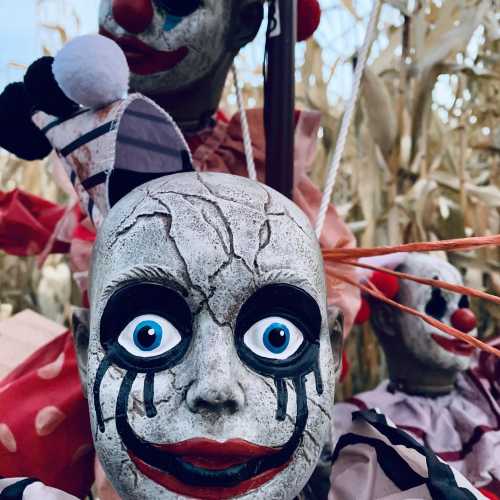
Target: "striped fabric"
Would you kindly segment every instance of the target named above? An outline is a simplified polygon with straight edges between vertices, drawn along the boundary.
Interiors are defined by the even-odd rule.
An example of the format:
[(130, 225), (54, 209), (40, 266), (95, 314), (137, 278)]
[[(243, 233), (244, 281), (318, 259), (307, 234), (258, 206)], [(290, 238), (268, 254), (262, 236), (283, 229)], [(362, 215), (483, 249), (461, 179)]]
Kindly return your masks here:
[(374, 390), (359, 394), (355, 397), (336, 405), (334, 411), (335, 431), (342, 434), (351, 426), (352, 412), (376, 407), (393, 421), (397, 427), (409, 433), (418, 443), (427, 447), (442, 459), (449, 463), (477, 487), (487, 487), (500, 496), (500, 488), (493, 485), (500, 484), (500, 398), (496, 394), (494, 385), (485, 372), (487, 367), (484, 363), (459, 375), (454, 390), (449, 394), (432, 398), (421, 396), (410, 395), (392, 388), (388, 381), (383, 382)]
[(77, 497), (53, 488), (44, 485), (35, 479), (29, 478), (18, 478), (4, 479), (0, 478), (0, 500), (77, 500)]
[(456, 500), (469, 500), (486, 498), (477, 490), (458, 472), (406, 433), (398, 428), (383, 415), (374, 410), (353, 413), (351, 428), (337, 439), (332, 456), (332, 470), (330, 478), (331, 486), (328, 500), (405, 500), (409, 499)]
[(178, 172), (192, 171), (191, 157), (188, 146), (182, 134), (169, 115), (150, 100), (139, 94), (134, 94), (125, 99), (117, 101), (100, 110), (80, 110), (68, 119), (57, 120), (41, 112), (35, 114), (32, 119), (45, 134), (55, 149), (81, 201), (82, 206), (98, 228), (111, 206), (134, 188), (153, 179)]

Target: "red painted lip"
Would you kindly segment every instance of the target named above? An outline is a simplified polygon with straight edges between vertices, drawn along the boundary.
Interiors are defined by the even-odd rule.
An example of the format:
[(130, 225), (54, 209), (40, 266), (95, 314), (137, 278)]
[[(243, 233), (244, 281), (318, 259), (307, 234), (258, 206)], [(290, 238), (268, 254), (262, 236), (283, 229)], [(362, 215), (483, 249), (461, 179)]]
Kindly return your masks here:
[[(195, 438), (177, 443), (164, 445), (153, 445), (171, 455), (177, 456), (184, 461), (206, 470), (223, 470), (232, 466), (245, 463), (252, 459), (260, 458), (278, 453), (281, 449), (261, 446), (239, 439), (230, 440), (223, 443), (204, 438)], [(235, 486), (227, 487), (202, 487), (185, 484), (172, 475), (159, 470), (139, 459), (129, 452), (130, 457), (140, 472), (153, 481), (171, 491), (178, 494), (205, 500), (213, 500), (233, 498), (263, 485), (288, 466), (288, 463), (264, 472)]]
[(105, 36), (115, 41), (123, 50), (127, 59), (131, 72), (143, 76), (170, 70), (178, 64), (187, 56), (189, 52), (188, 48), (184, 46), (172, 51), (161, 51), (149, 46), (137, 38), (132, 36), (117, 37), (102, 27), (100, 27), (99, 31), (101, 35)]
[(452, 353), (457, 354), (463, 356), (471, 356), (475, 350), (475, 348), (467, 343), (457, 339), (448, 339), (438, 335), (432, 334), (431, 336), (435, 342), (439, 344), (442, 348)]
[(236, 439), (220, 442), (204, 438), (195, 438), (177, 443), (164, 445), (155, 445), (155, 447), (170, 454), (181, 458), (187, 462), (200, 467), (212, 470), (221, 470), (235, 465), (244, 463), (255, 458), (260, 458), (278, 453), (280, 449), (256, 445), (240, 439)]

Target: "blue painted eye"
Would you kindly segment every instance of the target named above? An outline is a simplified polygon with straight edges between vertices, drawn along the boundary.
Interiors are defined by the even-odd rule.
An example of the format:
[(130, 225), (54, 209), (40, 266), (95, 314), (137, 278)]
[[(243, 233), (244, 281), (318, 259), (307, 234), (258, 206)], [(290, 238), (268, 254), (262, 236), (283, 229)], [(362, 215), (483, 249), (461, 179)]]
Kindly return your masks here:
[(291, 322), (282, 317), (269, 317), (255, 323), (243, 336), (243, 342), (253, 353), (261, 357), (271, 359), (284, 360), (290, 357), (300, 348), (304, 341), (303, 333)]
[(151, 351), (160, 346), (163, 335), (163, 329), (158, 323), (152, 320), (146, 320), (138, 324), (135, 328), (133, 335), (133, 339), (136, 346), (143, 351)]
[(181, 342), (181, 336), (178, 330), (167, 320), (160, 316), (152, 314), (145, 314), (137, 317), (130, 322), (128, 324), (119, 335), (118, 342), (126, 351), (135, 356), (144, 358), (157, 356), (165, 353), (172, 349)]
[(279, 354), (284, 352), (288, 346), (290, 342), (290, 332), (286, 325), (282, 323), (273, 323), (268, 326), (264, 332), (263, 337), (263, 341), (264, 345), (271, 353), (275, 354)]

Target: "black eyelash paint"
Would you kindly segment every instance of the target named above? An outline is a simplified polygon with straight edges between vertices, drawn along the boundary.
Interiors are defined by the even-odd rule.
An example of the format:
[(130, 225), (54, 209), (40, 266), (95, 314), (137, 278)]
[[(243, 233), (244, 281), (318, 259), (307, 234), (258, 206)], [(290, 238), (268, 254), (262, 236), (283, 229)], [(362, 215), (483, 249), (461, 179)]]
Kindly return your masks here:
[(95, 411), (99, 429), (102, 434), (105, 431), (105, 427), (100, 400), (100, 389), (102, 381), (105, 375), (111, 364), (111, 362), (108, 356), (105, 356), (101, 362), (96, 373), (95, 379), (93, 387), (93, 394)]
[(147, 418), (152, 418), (156, 416), (157, 412), (156, 408), (154, 404), (154, 379), (155, 375), (154, 372), (147, 372), (144, 383), (144, 401), (146, 412)]
[(279, 421), (284, 421), (286, 417), (286, 413), (288, 400), (288, 393), (286, 384), (285, 379), (276, 377), (274, 380), (277, 391), (277, 404), (276, 419)]

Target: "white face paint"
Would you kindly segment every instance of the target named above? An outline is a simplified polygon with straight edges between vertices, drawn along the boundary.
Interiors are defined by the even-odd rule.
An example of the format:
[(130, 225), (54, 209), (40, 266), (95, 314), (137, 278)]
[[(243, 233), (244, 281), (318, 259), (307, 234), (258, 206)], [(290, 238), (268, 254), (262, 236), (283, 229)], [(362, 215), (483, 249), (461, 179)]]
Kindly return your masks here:
[[(452, 337), (429, 325), (422, 320), (410, 314), (399, 314), (398, 318), (399, 332), (407, 348), (420, 360), (431, 366), (460, 371), (466, 370), (470, 364), (470, 357), (473, 351), (467, 344)], [(406, 280), (400, 280), (401, 287), (398, 301), (403, 304), (434, 317), (446, 324), (453, 326), (452, 316), (459, 309), (468, 308), (468, 300), (459, 294), (422, 285)], [(453, 284), (463, 285), (463, 281), (459, 272), (455, 267), (441, 259), (427, 255), (417, 254), (409, 254), (405, 264), (401, 267), (403, 271), (418, 277), (443, 280)], [(477, 336), (477, 328), (467, 332), (471, 336)]]
[[(151, 16), (145, 14), (144, 29), (140, 32), (129, 32), (129, 23), (135, 24), (137, 4), (128, 7), (126, 1), (120, 2), (125, 7), (119, 7), (119, 13), (113, 9), (113, 0), (101, 0), (99, 18), (101, 33), (115, 40), (125, 52), (131, 71), (131, 88), (135, 91), (150, 95), (166, 93), (183, 89), (210, 73), (227, 51), (227, 40), (230, 24), (232, 0), (204, 0), (200, 2), (181, 0), (154, 0), (141, 1), (151, 12)], [(178, 10), (183, 11), (182, 15), (176, 15)], [(188, 4), (194, 7), (185, 9)], [(130, 0), (131, 5), (136, 0)]]
[(311, 226), (300, 210), (290, 201), (269, 188), (240, 177), (221, 174), (192, 174), (161, 178), (134, 190), (111, 209), (98, 235), (92, 266), (90, 343), (88, 361), (88, 389), (91, 419), (97, 452), (111, 481), (124, 499), (148, 498), (171, 499), (181, 496), (210, 499), (241, 498), (292, 499), (301, 491), (314, 469), (329, 433), (334, 391), (334, 368), (326, 314), (326, 297), (321, 252)]

